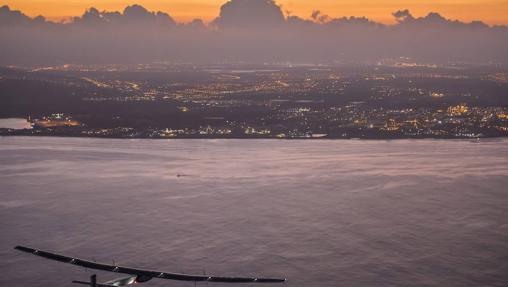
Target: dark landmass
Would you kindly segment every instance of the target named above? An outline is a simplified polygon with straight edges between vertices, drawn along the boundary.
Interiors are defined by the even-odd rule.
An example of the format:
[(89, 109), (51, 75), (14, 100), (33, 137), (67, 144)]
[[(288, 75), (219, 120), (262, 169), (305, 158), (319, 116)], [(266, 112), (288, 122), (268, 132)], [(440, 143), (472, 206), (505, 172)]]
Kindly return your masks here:
[(25, 130), (0, 129), (0, 135), (26, 135), (137, 138), (356, 138), (376, 139), (397, 138), (468, 138), (508, 136), (508, 68), (497, 65), (474, 66), (462, 64), (435, 65), (399, 60), (386, 60), (378, 65), (311, 65), (307, 66), (234, 64), (205, 66), (157, 64), (143, 65), (70, 65), (24, 68), (0, 68), (0, 118), (19, 117), (29, 119), (34, 128)]

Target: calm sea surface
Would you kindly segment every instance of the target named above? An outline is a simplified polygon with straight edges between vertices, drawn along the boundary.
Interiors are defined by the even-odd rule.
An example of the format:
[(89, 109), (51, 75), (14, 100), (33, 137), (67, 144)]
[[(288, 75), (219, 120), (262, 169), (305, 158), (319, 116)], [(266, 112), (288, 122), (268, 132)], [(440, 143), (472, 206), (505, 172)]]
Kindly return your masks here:
[[(91, 271), (17, 252), (11, 248), (20, 244), (109, 263), (167, 271), (222, 275), (288, 277), (287, 286), (508, 286), (508, 140), (462, 141), (416, 140), (378, 141), (341, 140), (325, 141), (227, 140), (123, 140), (68, 138), (0, 137), (0, 282), (0, 286), (69, 286), (72, 279), (87, 279)], [(143, 286), (195, 286), (191, 283), (154, 280)], [(114, 278), (116, 274), (98, 273), (101, 280)], [(209, 286), (227, 286), (210, 282)]]
[(27, 119), (21, 118), (0, 118), (0, 128), (13, 129), (31, 129), (32, 127), (30, 123)]

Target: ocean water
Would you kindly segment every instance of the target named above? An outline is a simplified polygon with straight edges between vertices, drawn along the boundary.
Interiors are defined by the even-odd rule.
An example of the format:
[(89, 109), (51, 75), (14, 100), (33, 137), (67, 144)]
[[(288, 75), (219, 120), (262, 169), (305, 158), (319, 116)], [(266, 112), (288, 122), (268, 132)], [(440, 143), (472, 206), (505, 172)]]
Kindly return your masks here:
[(11, 129), (18, 129), (16, 130), (23, 129), (31, 129), (32, 127), (30, 123), (27, 119), (21, 118), (0, 118), (0, 128)]
[[(163, 271), (232, 276), (287, 277), (287, 286), (508, 286), (508, 139), (473, 141), (449, 140), (405, 140), (383, 141), (339, 140), (332, 141), (222, 140), (128, 140), (27, 137), (0, 137), (0, 286), (71, 286), (70, 280), (86, 280), (92, 271), (18, 252), (11, 248), (19, 244), (103, 262)], [(195, 286), (189, 283), (154, 279), (143, 286)], [(119, 275), (98, 272), (100, 282)], [(198, 286), (237, 286), (212, 283), (197, 283)]]

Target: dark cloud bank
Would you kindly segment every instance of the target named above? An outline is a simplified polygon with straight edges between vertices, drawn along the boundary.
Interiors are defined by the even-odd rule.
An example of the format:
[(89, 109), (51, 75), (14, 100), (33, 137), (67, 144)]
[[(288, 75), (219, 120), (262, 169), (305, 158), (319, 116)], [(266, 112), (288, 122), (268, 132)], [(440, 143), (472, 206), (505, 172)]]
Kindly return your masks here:
[(122, 12), (102, 12), (90, 7), (81, 17), (74, 18), (69, 24), (47, 22), (42, 16), (31, 18), (6, 6), (0, 7), (0, 64), (9, 65), (57, 64), (62, 63), (139, 63), (155, 61), (172, 61), (202, 63), (246, 61), (251, 62), (298, 62), (303, 63), (363, 61), (374, 61), (384, 58), (407, 57), (423, 61), (442, 62), (450, 61), (508, 63), (508, 26), (489, 26), (481, 22), (466, 23), (447, 19), (436, 13), (431, 13), (424, 17), (414, 18), (408, 10), (394, 12), (394, 16), (398, 23), (394, 25), (384, 25), (362, 17), (331, 18), (316, 9), (308, 19), (291, 16), (286, 17), (279, 6), (272, 0), (231, 0), (221, 7), (220, 15), (207, 26), (199, 18), (189, 23), (177, 24), (168, 13), (151, 12), (138, 5), (129, 6)]

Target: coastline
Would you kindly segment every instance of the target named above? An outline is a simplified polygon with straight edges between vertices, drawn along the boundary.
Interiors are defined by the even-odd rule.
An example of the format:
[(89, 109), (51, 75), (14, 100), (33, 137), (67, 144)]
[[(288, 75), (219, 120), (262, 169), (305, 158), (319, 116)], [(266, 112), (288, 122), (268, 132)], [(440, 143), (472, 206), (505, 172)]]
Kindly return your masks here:
[(420, 140), (469, 141), (501, 140), (508, 139), (508, 136), (495, 136), (473, 137), (431, 137), (427, 136), (417, 137), (286, 137), (282, 138), (274, 137), (251, 137), (225, 136), (221, 137), (215, 136), (198, 136), (164, 137), (141, 137), (102, 136), (80, 135), (58, 134), (6, 134), (0, 132), (0, 138), (16, 137), (37, 138), (75, 138), (98, 139), (136, 140), (244, 140), (248, 141), (255, 140), (286, 141), (323, 141), (350, 140), (369, 141), (387, 141), (410, 140)]

